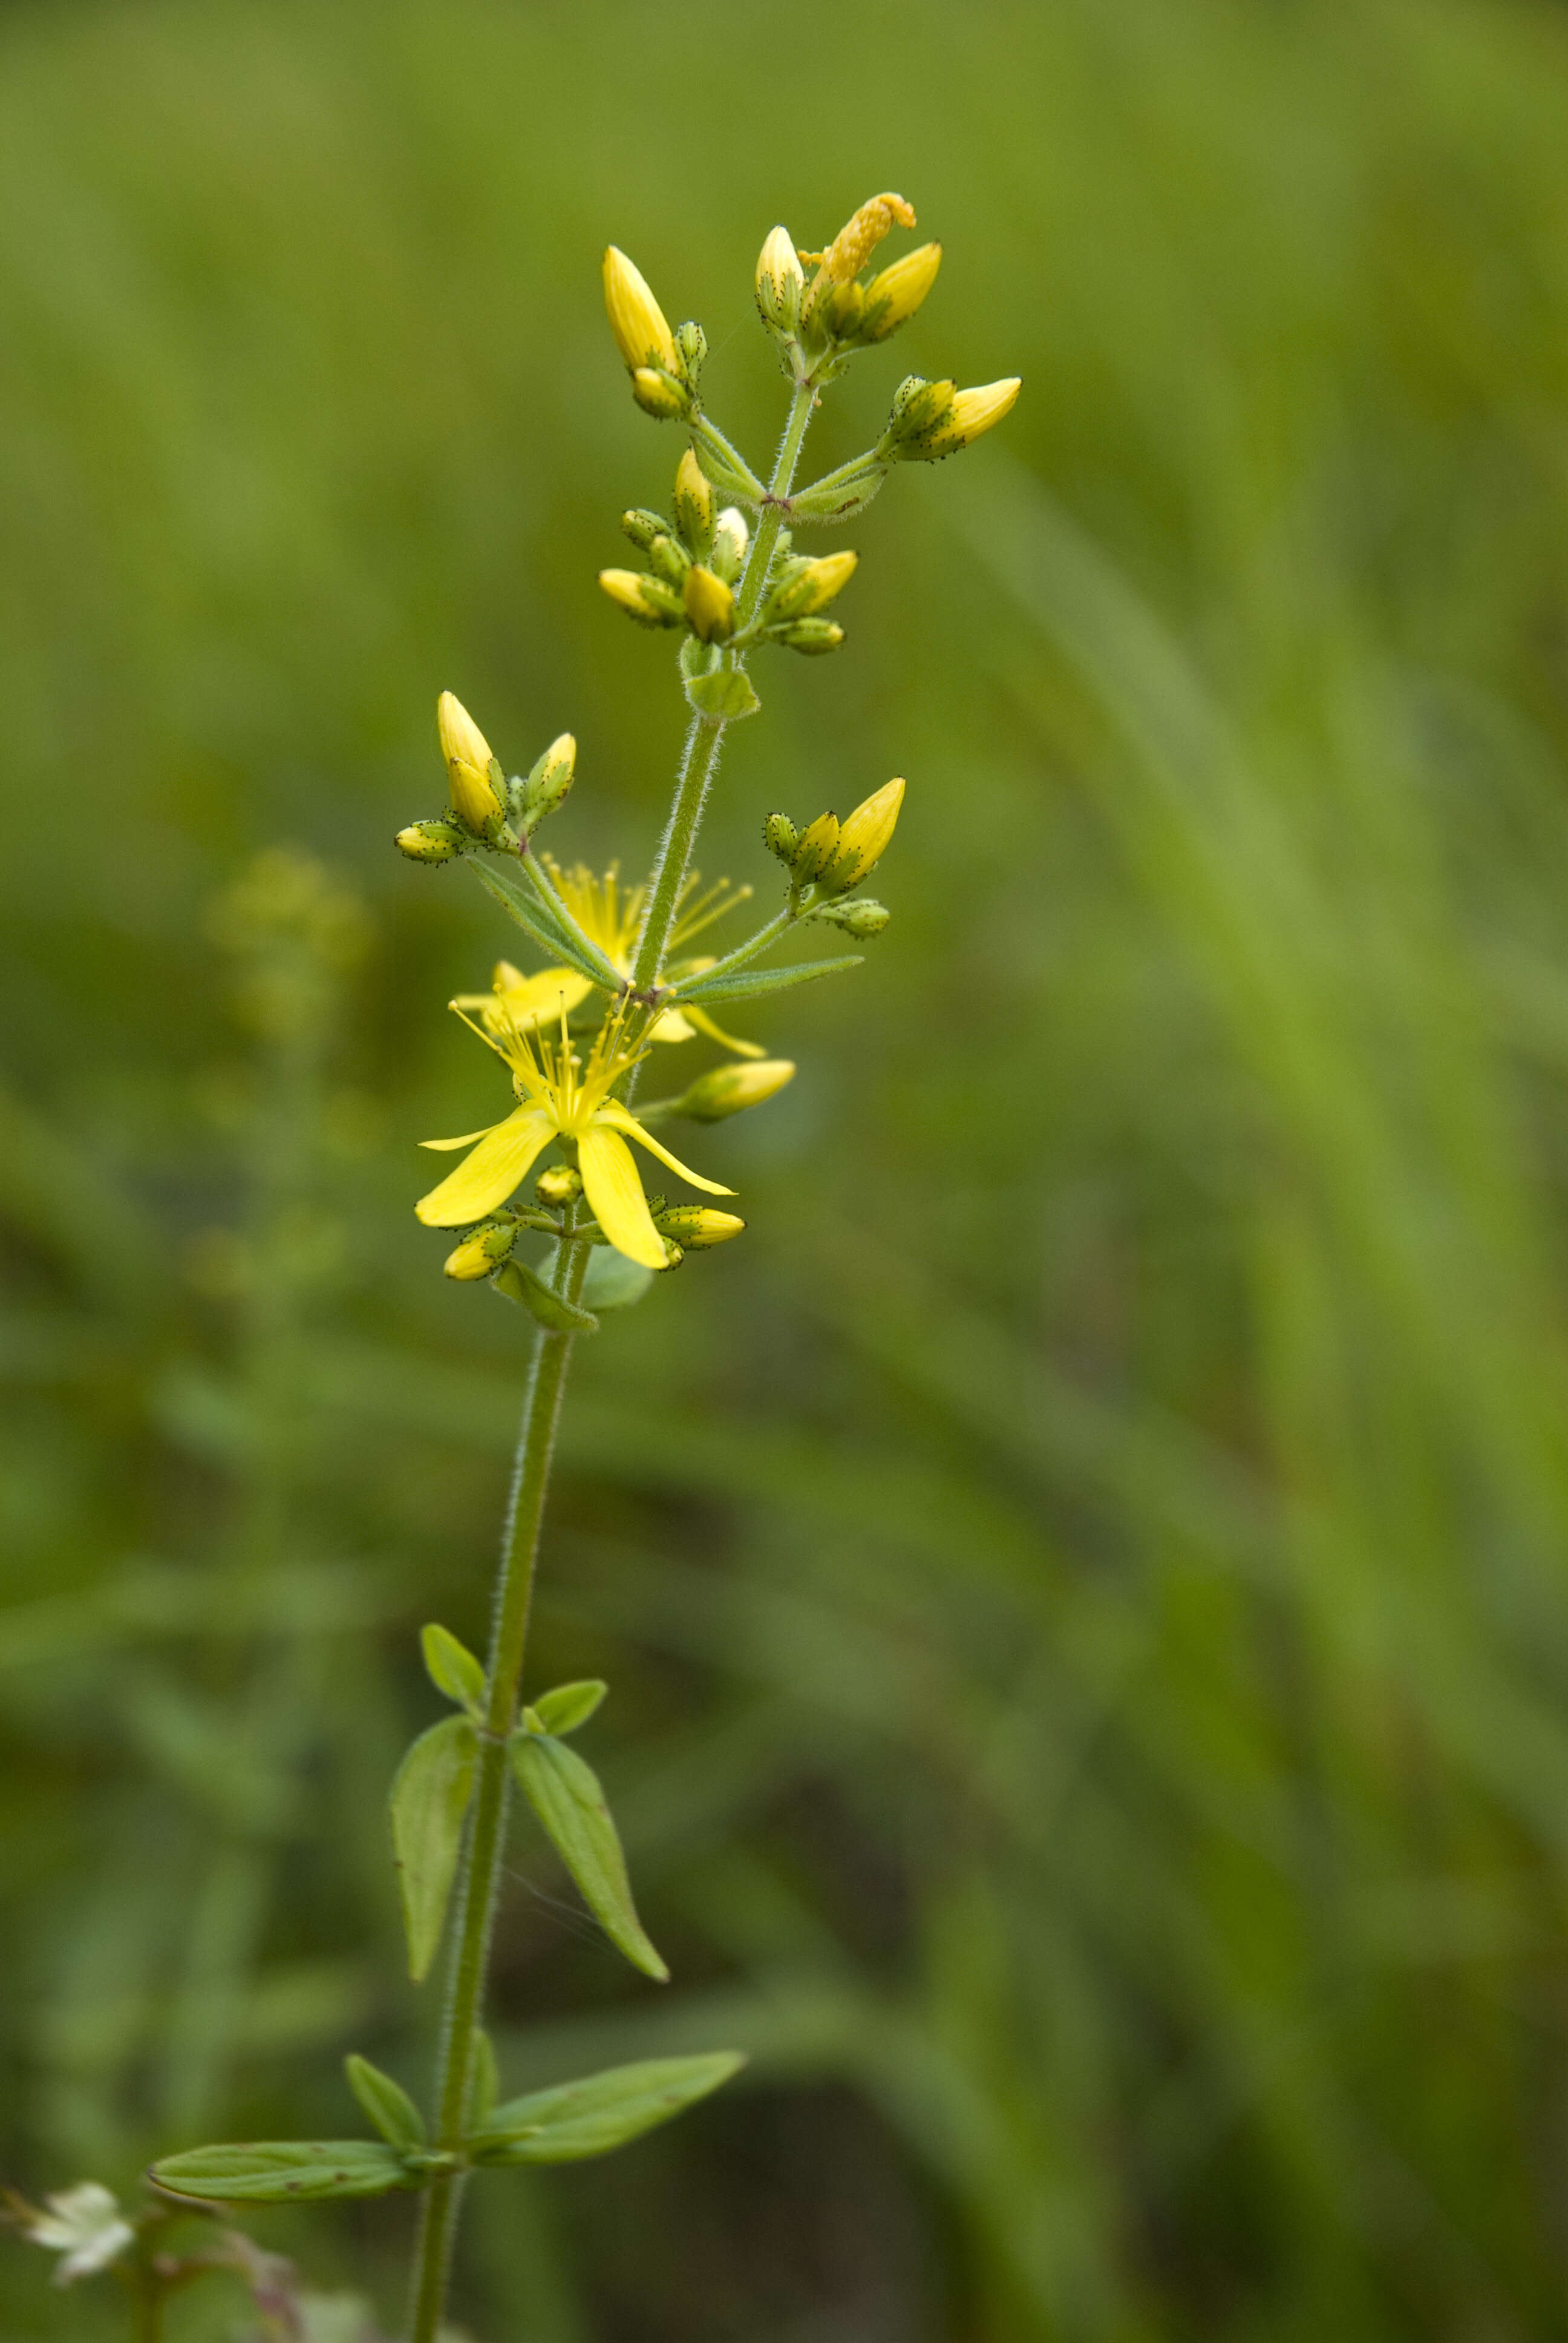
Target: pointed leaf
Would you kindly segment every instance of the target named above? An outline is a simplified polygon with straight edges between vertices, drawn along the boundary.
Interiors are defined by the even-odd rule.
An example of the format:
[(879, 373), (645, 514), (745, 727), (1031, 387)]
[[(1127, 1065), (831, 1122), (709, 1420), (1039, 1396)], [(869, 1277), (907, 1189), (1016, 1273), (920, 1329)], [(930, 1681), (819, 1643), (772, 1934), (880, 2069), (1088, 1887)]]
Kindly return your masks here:
[(720, 669), (707, 674), (686, 679), (685, 692), (691, 706), (708, 719), (727, 721), (737, 720), (758, 711), (761, 703), (747, 675), (739, 669)]
[(476, 2162), (491, 2166), (567, 2162), (610, 2151), (677, 2115), (726, 2081), (745, 2062), (739, 2054), (721, 2053), (638, 2062), (502, 2104), (467, 2145)]
[(337, 2197), (364, 2197), (421, 2186), (421, 2177), (409, 2171), (397, 2150), (381, 2141), (262, 2142), (209, 2146), (164, 2158), (152, 2166), (149, 2176), (156, 2186), (182, 2196), (228, 2203), (304, 2201)]
[(390, 1817), (409, 1955), (409, 1976), (414, 1982), (422, 1982), (438, 1948), (461, 1845), (463, 1826), (473, 1782), (477, 1741), (467, 1716), (452, 1716), (427, 1731), (408, 1750), (395, 1779), (390, 1798)]
[(563, 1735), (578, 1728), (596, 1712), (608, 1693), (608, 1685), (603, 1680), (582, 1680), (566, 1684), (544, 1694), (532, 1704), (532, 1713), (538, 1720), (538, 1729), (548, 1735)]
[(638, 1920), (618, 1836), (594, 1771), (560, 1740), (525, 1734), (515, 1735), (508, 1747), (518, 1778), (587, 1902), (612, 1941), (631, 1963), (654, 1979), (667, 1982), (669, 1972)]
[(376, 2127), (393, 2147), (402, 2149), (417, 2149), (426, 2146), (428, 2137), (423, 2116), (408, 2094), (391, 2077), (357, 2054), (349, 2054), (345, 2062), (347, 2078), (361, 2107)]
[(461, 1706), (476, 1712), (483, 1708), (487, 1690), (485, 1667), (448, 1630), (437, 1624), (427, 1624), (421, 1631), (422, 1652), (427, 1671), (437, 1689)]
[(608, 991), (618, 990), (622, 980), (604, 954), (596, 952), (575, 935), (543, 896), (505, 864), (473, 857), (469, 862), (487, 890), (538, 945), (553, 957), (567, 961), (598, 987)]
[(598, 1332), (598, 1319), (589, 1311), (577, 1306), (559, 1295), (525, 1262), (513, 1259), (506, 1262), (491, 1281), (497, 1289), (528, 1310), (536, 1321), (553, 1332), (591, 1333)]
[(706, 1007), (729, 1001), (753, 999), (847, 970), (863, 963), (864, 955), (854, 954), (762, 970), (743, 970), (727, 977), (698, 978), (676, 987), (669, 997), (671, 1006), (691, 1001)]

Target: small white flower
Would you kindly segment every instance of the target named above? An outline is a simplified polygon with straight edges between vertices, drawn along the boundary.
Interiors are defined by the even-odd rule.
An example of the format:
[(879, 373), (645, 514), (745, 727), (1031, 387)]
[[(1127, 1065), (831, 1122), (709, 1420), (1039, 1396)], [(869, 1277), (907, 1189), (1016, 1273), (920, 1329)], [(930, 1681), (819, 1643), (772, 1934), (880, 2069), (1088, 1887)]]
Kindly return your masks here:
[(55, 2284), (62, 2286), (107, 2267), (134, 2239), (134, 2229), (122, 2217), (116, 2197), (100, 2183), (87, 2181), (45, 2197), (46, 2211), (35, 2215), (24, 2229), (30, 2241), (63, 2256), (55, 2274)]

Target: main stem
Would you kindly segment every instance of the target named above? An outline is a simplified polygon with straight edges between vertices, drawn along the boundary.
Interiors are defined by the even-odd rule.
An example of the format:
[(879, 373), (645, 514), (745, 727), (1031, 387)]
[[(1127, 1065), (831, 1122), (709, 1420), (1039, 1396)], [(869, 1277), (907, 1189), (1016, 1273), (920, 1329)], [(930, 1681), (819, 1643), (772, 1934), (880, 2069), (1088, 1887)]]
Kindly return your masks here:
[[(458, 1919), (435, 2077), (438, 2145), (456, 2148), (464, 2138), (475, 2030), (481, 2019), (491, 1934), (499, 1885), (508, 1789), (508, 1739), (517, 1720), (539, 1540), (573, 1336), (539, 1329), (518, 1436), (488, 1654), (487, 1714), (481, 1734), (471, 1823), (457, 1900)], [(631, 982), (638, 992), (656, 985), (667, 955), (709, 789), (719, 762), (725, 721), (696, 717), (687, 737), (669, 817), (656, 861)], [(437, 2343), (463, 2183), (458, 2175), (437, 2179), (424, 2195), (414, 2275), (410, 2343)], [(737, 596), (737, 630), (753, 617), (764, 588), (816, 395), (810, 381), (797, 382), (769, 490)], [(576, 1302), (586, 1273), (589, 1248), (568, 1242), (558, 1248), (553, 1281), (557, 1291)]]

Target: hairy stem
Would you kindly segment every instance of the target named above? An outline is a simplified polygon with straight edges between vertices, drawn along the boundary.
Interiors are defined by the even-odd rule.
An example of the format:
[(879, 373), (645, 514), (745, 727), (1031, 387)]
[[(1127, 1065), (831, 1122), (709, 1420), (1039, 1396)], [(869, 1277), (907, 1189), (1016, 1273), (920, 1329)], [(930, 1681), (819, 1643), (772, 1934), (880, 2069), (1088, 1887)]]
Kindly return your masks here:
[[(481, 2022), (489, 1945), (500, 1878), (508, 1786), (507, 1739), (517, 1719), (539, 1539), (567, 1373), (575, 1337), (538, 1330), (521, 1419), (493, 1614), (487, 1675), (488, 1692), (436, 2077), (438, 2142), (455, 2147), (463, 2137), (475, 2029)], [(424, 2197), (416, 2263), (410, 2343), (436, 2343), (443, 2310), (461, 2189), (460, 2177), (437, 2180)], [(589, 1256), (587, 1245), (565, 1243), (558, 1248), (552, 1283), (569, 1301), (578, 1299)]]
[[(650, 881), (648, 906), (638, 940), (632, 980), (635, 990), (645, 991), (658, 982), (675, 927), (680, 897), (729, 719), (698, 717), (690, 725), (678, 773), (675, 796)], [(783, 520), (783, 503), (793, 479), (817, 393), (808, 381), (796, 386), (764, 508), (752, 538), (736, 603), (736, 631), (739, 631), (755, 617)]]

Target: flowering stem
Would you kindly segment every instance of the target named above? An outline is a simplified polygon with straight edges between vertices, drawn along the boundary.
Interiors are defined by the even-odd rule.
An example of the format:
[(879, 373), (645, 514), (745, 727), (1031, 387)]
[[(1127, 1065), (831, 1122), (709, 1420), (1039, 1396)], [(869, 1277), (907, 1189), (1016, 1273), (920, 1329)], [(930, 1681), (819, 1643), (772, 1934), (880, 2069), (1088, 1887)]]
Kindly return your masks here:
[[(677, 778), (675, 797), (650, 882), (649, 901), (638, 941), (632, 981), (635, 990), (643, 993), (658, 982), (676, 921), (681, 893), (728, 721), (697, 716), (689, 729)], [(796, 385), (766, 502), (751, 542), (737, 599), (736, 632), (748, 626), (759, 606), (783, 519), (783, 502), (792, 482), (817, 394), (809, 381)]]
[[(454, 2148), (462, 2143), (470, 2079), (474, 2030), (481, 2021), (490, 1938), (499, 1885), (508, 1790), (508, 1738), (517, 1720), (537, 1558), (565, 1382), (575, 1336), (538, 1330), (519, 1430), (492, 1619), (486, 1717), (481, 1732), (472, 1818), (457, 1902), (458, 1918), (435, 2082), (439, 2145)], [(461, 2190), (460, 2175), (437, 2179), (424, 2197), (415, 2273), (410, 2343), (436, 2343), (441, 2321)], [(575, 1303), (580, 1293), (589, 1255), (588, 1247), (566, 1242), (558, 1248), (552, 1280), (555, 1291)]]

